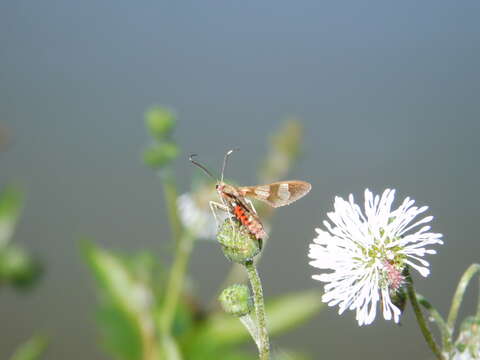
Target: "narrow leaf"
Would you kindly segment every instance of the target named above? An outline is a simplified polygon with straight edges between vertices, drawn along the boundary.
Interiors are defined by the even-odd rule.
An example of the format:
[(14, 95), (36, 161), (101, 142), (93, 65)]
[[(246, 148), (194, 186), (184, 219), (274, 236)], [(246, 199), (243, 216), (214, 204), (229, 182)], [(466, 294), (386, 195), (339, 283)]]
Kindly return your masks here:
[(11, 358), (11, 360), (35, 360), (39, 359), (44, 352), (47, 346), (48, 341), (47, 341), (46, 337), (37, 335), (28, 340), (28, 341), (19, 347)]
[(0, 247), (5, 246), (10, 240), (12, 236), (20, 214), (22, 206), (23, 201), (23, 197), (21, 191), (13, 187), (8, 187), (4, 189), (0, 195)]
[(145, 358), (153, 359), (158, 356), (158, 345), (155, 332), (153, 309), (153, 295), (150, 288), (136, 279), (131, 270), (123, 260), (115, 255), (90, 243), (84, 243), (82, 247), (84, 255), (102, 292), (104, 304), (103, 310), (100, 314), (100, 323), (104, 332), (104, 340), (108, 349), (121, 359), (134, 360)]

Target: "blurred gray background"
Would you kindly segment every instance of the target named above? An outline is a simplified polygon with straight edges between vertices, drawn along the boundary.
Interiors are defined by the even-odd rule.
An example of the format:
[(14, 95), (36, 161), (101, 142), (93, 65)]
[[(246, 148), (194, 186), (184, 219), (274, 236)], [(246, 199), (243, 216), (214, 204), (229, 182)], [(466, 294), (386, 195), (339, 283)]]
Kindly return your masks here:
[[(19, 343), (40, 329), (53, 337), (47, 359), (107, 359), (100, 348), (94, 320), (95, 294), (91, 279), (79, 255), (78, 239), (86, 234), (107, 247), (118, 249), (152, 249), (165, 259), (168, 233), (159, 179), (139, 161), (141, 152), (149, 140), (144, 128), (143, 113), (152, 104), (167, 105), (177, 111), (179, 122), (175, 136), (185, 153), (197, 152), (212, 169), (218, 168), (225, 149), (236, 146), (242, 149), (230, 162), (229, 177), (247, 186), (254, 182), (258, 156), (265, 154), (267, 136), (290, 114), (302, 119), (305, 127), (304, 156), (289, 175), (313, 183), (313, 192), (294, 206), (277, 211), (270, 242), (260, 267), (267, 296), (319, 286), (310, 277), (314, 270), (307, 265), (307, 247), (332, 204), (334, 196), (353, 193), (362, 201), (365, 186), (379, 193), (386, 187), (398, 188), (398, 196), (413, 196), (419, 204), (428, 204), (435, 218), (434, 230), (446, 235), (438, 255), (430, 256), (432, 275), (426, 280), (416, 276), (418, 290), (432, 300), (445, 314), (457, 281), (468, 264), (479, 261), (478, 206), (480, 91), (480, 1), (326, 2), (265, 1), (104, 2), (96, 1), (1, 1), (0, 7), (0, 124), (9, 130), (12, 143), (7, 152), (0, 153), (0, 185), (17, 182), (27, 191), (27, 205), (14, 240), (35, 251), (47, 263), (47, 274), (29, 295), (3, 288), (0, 297), (0, 358), (5, 359)], [(409, 308), (400, 327), (379, 319), (372, 326), (358, 328), (352, 312), (340, 316), (329, 307), (305, 326), (273, 341), (275, 346), (286, 346), (311, 352), (314, 359), (380, 359), (432, 359)], [(211, 299), (229, 265), (216, 244), (204, 242), (197, 245), (190, 271), (195, 274), (194, 286), (204, 303)], [(187, 191), (191, 177), (198, 171), (182, 158), (178, 163), (179, 189)], [(469, 289), (465, 312), (473, 313), (477, 290)]]

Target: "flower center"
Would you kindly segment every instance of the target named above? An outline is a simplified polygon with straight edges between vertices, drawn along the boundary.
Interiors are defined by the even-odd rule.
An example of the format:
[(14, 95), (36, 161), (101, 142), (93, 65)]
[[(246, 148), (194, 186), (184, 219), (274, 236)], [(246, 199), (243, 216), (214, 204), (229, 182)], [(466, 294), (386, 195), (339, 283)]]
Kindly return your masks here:
[(397, 291), (403, 283), (404, 279), (402, 272), (404, 268), (406, 256), (399, 251), (403, 248), (399, 246), (388, 246), (400, 239), (398, 238), (385, 236), (385, 230), (381, 229), (379, 238), (375, 237), (372, 245), (365, 247), (361, 247), (361, 251), (364, 256), (361, 261), (365, 267), (376, 267), (380, 274), (379, 287), (383, 288), (388, 287), (390, 290)]

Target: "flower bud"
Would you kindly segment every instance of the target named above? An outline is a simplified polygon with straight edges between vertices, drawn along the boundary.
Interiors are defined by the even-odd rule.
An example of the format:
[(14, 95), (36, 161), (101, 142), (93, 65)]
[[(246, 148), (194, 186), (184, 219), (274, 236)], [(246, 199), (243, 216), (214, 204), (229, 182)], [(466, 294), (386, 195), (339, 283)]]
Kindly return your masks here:
[(219, 300), (223, 309), (226, 313), (230, 314), (236, 317), (241, 317), (249, 314), (253, 310), (253, 305), (248, 286), (239, 284), (235, 284), (230, 286), (223, 290), (219, 297)]
[(227, 218), (220, 226), (217, 235), (217, 239), (220, 243), (225, 256), (230, 260), (237, 263), (244, 264), (247, 262), (252, 261), (255, 256), (261, 251), (261, 242), (243, 226), (239, 222), (234, 219)]
[(161, 168), (167, 165), (173, 161), (177, 157), (179, 152), (178, 148), (176, 144), (172, 142), (165, 142), (151, 147), (144, 152), (144, 162), (148, 165), (153, 168)]
[(175, 125), (175, 117), (173, 113), (167, 109), (160, 107), (153, 107), (147, 111), (145, 115), (146, 125), (151, 135), (157, 139), (160, 140), (164, 139), (170, 135)]
[(0, 251), (0, 282), (6, 281), (17, 287), (26, 287), (32, 284), (37, 279), (41, 272), (41, 265), (34, 259), (22, 248), (13, 245), (9, 245)]

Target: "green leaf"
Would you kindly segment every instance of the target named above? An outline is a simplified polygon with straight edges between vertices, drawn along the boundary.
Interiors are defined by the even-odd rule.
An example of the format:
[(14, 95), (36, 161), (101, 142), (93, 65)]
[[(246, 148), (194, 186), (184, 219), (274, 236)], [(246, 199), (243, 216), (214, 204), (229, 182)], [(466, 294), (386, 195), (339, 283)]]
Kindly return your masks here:
[(39, 359), (44, 352), (47, 346), (48, 342), (46, 337), (37, 335), (28, 340), (28, 341), (19, 347), (11, 358), (11, 360), (34, 360)]
[(8, 187), (4, 189), (0, 195), (0, 248), (6, 245), (10, 240), (12, 236), (20, 214), (21, 212), (23, 201), (23, 196), (21, 192), (17, 189), (13, 187)]
[[(286, 295), (266, 303), (266, 307), (267, 323), (270, 336), (279, 334), (287, 330), (299, 325), (309, 319), (322, 308), (321, 295), (319, 291), (310, 290), (302, 292)], [(238, 319), (223, 313), (217, 313), (212, 315), (202, 331), (201, 338), (211, 339), (220, 344), (230, 344), (239, 343), (248, 340), (249, 336), (247, 332), (243, 327)]]
[(314, 316), (324, 305), (321, 301), (321, 292), (316, 290), (309, 290), (288, 295), (283, 296), (270, 302), (266, 306), (268, 327), (271, 336), (284, 332), (305, 322)]
[(254, 356), (241, 352), (229, 351), (225, 351), (227, 352), (222, 352), (221, 354), (217, 353), (211, 355), (213, 356), (208, 358), (212, 359), (233, 360), (251, 360), (256, 359), (256, 356)]
[(311, 358), (302, 353), (289, 350), (277, 350), (275, 353), (275, 360), (306, 360)]
[(184, 352), (184, 356), (185, 360), (198, 360), (211, 359), (234, 360), (252, 360), (258, 357), (248, 353), (247, 353), (228, 345), (219, 344), (211, 339), (202, 338), (204, 339), (204, 341), (196, 343), (195, 346), (191, 346), (192, 344), (183, 348)]
[(113, 305), (104, 305), (97, 313), (97, 320), (102, 338), (103, 345), (110, 353), (115, 354), (122, 359), (140, 359), (142, 354), (141, 334), (138, 328), (127, 312), (123, 311), (120, 307)]
[(150, 289), (141, 281), (135, 278), (130, 269), (123, 259), (90, 243), (85, 242), (82, 247), (83, 252), (89, 266), (92, 271), (103, 296), (104, 305), (99, 315), (99, 321), (102, 328), (104, 342), (108, 350), (120, 359), (131, 360), (141, 359), (148, 354), (152, 359), (157, 357), (158, 351), (155, 333), (153, 306), (153, 295)]

